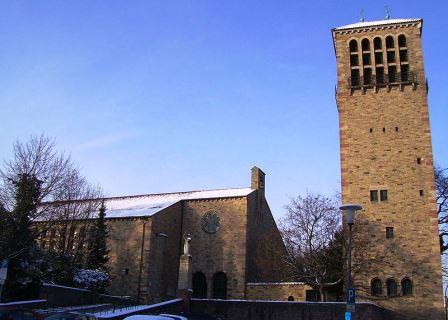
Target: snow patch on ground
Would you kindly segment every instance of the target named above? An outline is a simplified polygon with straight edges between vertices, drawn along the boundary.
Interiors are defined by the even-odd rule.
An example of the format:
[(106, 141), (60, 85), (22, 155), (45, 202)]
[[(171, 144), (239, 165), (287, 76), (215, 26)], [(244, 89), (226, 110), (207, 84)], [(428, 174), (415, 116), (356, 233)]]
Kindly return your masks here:
[(44, 303), (48, 301), (44, 299), (38, 299), (40, 300), (35, 300), (17, 301), (5, 303), (0, 303), (1, 308), (2, 307), (18, 305), (34, 304), (37, 303)]
[(59, 285), (47, 283), (42, 284), (45, 286), (47, 286), (56, 287), (68, 289), (72, 290), (83, 291), (90, 292), (89, 290), (73, 287), (71, 287)]
[(182, 299), (175, 299), (151, 305), (143, 305), (127, 307), (122, 308), (113, 310), (108, 310), (95, 313), (94, 314), (96, 317), (104, 319), (131, 314), (136, 313), (134, 312), (147, 311), (153, 309), (182, 301)]

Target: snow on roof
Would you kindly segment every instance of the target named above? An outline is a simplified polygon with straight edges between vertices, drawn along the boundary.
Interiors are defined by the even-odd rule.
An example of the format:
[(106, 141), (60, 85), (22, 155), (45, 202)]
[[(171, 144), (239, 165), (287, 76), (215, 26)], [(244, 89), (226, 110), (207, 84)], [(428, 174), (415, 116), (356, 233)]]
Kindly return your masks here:
[(237, 189), (225, 189), (209, 190), (185, 192), (141, 195), (137, 196), (114, 197), (105, 199), (106, 213), (106, 218), (138, 217), (145, 216), (151, 216), (156, 213), (182, 200), (208, 199), (211, 198), (220, 198), (239, 197), (246, 196), (255, 190), (254, 189), (248, 188), (239, 188)]
[(335, 28), (333, 29), (336, 30), (352, 29), (354, 28), (369, 27), (385, 25), (402, 23), (417, 22), (423, 20), (419, 18), (412, 18), (410, 19), (391, 19), (385, 20), (371, 21), (367, 21), (355, 23)]

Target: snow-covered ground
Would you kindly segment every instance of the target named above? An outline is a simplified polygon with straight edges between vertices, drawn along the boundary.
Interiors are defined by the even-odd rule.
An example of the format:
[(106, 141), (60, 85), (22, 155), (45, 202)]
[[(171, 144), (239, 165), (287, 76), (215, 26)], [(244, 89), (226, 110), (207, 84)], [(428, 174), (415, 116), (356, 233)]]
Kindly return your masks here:
[(0, 307), (14, 306), (18, 305), (35, 304), (40, 303), (44, 303), (48, 300), (42, 299), (38, 300), (31, 300), (21, 301), (17, 301), (6, 303), (0, 303)]
[(144, 305), (132, 306), (121, 308), (112, 309), (104, 311), (94, 313), (94, 314), (97, 318), (104, 319), (113, 318), (118, 316), (122, 316), (139, 312), (147, 311), (171, 304), (180, 302), (183, 300), (181, 299), (175, 299), (151, 305)]

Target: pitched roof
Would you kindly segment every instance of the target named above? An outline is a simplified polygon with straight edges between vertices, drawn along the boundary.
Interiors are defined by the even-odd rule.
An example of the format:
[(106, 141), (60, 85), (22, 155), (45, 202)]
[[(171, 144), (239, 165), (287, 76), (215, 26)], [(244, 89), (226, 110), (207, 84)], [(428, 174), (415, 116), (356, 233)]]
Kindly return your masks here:
[(117, 218), (134, 217), (151, 216), (160, 211), (182, 200), (210, 199), (221, 198), (241, 197), (249, 195), (255, 189), (247, 188), (237, 188), (233, 189), (224, 189), (208, 190), (184, 192), (143, 195), (105, 198), (106, 214), (106, 218)]
[(391, 19), (385, 20), (371, 21), (367, 21), (355, 23), (339, 27), (334, 28), (334, 30), (341, 30), (358, 28), (379, 26), (404, 23), (417, 22), (423, 20), (420, 18), (411, 18), (409, 19)]

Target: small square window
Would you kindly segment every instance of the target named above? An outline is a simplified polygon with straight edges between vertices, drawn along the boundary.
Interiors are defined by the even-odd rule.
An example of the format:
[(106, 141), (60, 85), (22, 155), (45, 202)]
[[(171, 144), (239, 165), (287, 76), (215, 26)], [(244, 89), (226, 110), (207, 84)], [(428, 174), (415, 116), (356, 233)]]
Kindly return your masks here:
[(419, 164), (420, 166), (421, 162), (421, 158), (419, 157), (418, 156), (416, 160), (417, 164)]
[(421, 198), (422, 197), (424, 196), (424, 191), (423, 190), (419, 190), (419, 194)]
[(370, 133), (372, 133), (373, 132), (373, 128), (370, 128)]
[(386, 130), (386, 128), (384, 126), (382, 130), (384, 133)]
[(394, 228), (392, 227), (386, 227), (386, 238), (393, 238), (394, 236)]
[(378, 200), (378, 190), (371, 190), (370, 193), (370, 200), (373, 202), (377, 202)]
[(380, 200), (383, 201), (387, 201), (388, 199), (388, 194), (387, 190), (380, 190)]
[(399, 130), (399, 128), (397, 127), (395, 127), (395, 131), (398, 132)]

